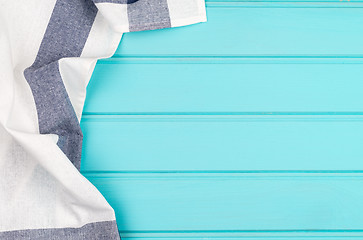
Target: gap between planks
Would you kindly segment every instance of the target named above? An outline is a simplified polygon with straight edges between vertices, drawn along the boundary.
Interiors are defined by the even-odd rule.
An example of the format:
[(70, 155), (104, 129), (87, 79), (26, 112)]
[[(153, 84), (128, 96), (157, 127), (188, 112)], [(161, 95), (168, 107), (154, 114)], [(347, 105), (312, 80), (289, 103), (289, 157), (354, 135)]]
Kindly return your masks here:
[(138, 121), (145, 122), (308, 122), (363, 122), (363, 112), (318, 112), (320, 113), (302, 112), (277, 113), (272, 112), (250, 113), (247, 112), (243, 113), (191, 113), (165, 113), (167, 112), (159, 113), (127, 113), (105, 112), (84, 112), (82, 118), (82, 123), (91, 122), (134, 122)]
[(159, 239), (163, 238), (178, 239), (208, 239), (212, 238), (225, 239), (263, 239), (269, 238), (278, 239), (300, 239), (304, 238), (322, 239), (320, 238), (329, 239), (363, 239), (363, 229), (300, 229), (298, 230), (214, 230), (210, 231), (206, 230), (190, 230), (168, 231), (120, 231), (121, 236), (124, 238), (151, 238)]
[(351, 1), (345, 0), (343, 1), (315, 1), (317, 2), (309, 1), (225, 1), (227, 2), (219, 1), (206, 1), (206, 8), (363, 8), (363, 2), (359, 1)]
[(269, 56), (269, 55), (260, 56), (256, 55), (244, 55), (246, 56), (239, 55), (235, 56), (231, 55), (179, 55), (126, 55), (116, 54), (110, 58), (98, 60), (97, 64), (363, 64), (363, 55), (339, 56), (341, 55), (305, 55), (282, 55), (278, 56), (274, 55)]
[(181, 171), (183, 170), (175, 171), (81, 171), (81, 172), (87, 179), (96, 179), (109, 178), (114, 180), (129, 179), (138, 179), (136, 180), (145, 179), (195, 179), (201, 180), (216, 179), (247, 179), (264, 180), (268, 179), (279, 180), (289, 180), (293, 179), (302, 180), (319, 180), (331, 178), (342, 180), (354, 180), (363, 181), (363, 170), (341, 170), (343, 171), (335, 170), (315, 170), (311, 171), (307, 170), (276, 170), (272, 171), (268, 170), (252, 171), (222, 171), (224, 170), (216, 171)]

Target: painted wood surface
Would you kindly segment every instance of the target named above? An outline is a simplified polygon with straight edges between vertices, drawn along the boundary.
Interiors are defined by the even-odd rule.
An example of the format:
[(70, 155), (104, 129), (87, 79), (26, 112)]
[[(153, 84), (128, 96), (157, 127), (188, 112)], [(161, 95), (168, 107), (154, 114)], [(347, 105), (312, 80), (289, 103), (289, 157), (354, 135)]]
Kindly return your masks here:
[(115, 55), (110, 59), (99, 61), (90, 83), (81, 125), (84, 133), (83, 159), (81, 171), (104, 195), (115, 210), (121, 235), (126, 240), (195, 240), (204, 239), (233, 240), (282, 239), (305, 240), (327, 239), (334, 240), (363, 239), (363, 8), (363, 1), (318, 0), (298, 1), (293, 0), (277, 1), (207, 0), (208, 22), (186, 27), (125, 34)]
[(93, 174), (87, 175), (95, 185), (101, 187), (105, 196), (116, 209), (121, 228), (120, 231), (128, 231), (131, 226), (133, 231), (180, 231), (184, 230), (195, 231), (202, 230), (206, 231), (225, 230), (229, 231), (240, 230), (282, 230), (323, 229), (363, 229), (362, 190), (363, 178), (354, 174), (295, 174), (291, 173), (219, 174), (155, 174), (141, 176), (133, 174), (114, 174), (105, 176), (101, 174)]
[(286, 171), (290, 170), (299, 171), (359, 171), (363, 169), (363, 118), (358, 116), (252, 116), (157, 116), (89, 117), (85, 117), (82, 126), (87, 136), (84, 141), (84, 159), (82, 166), (84, 171), (222, 171)]
[[(246, 61), (242, 60), (233, 60), (233, 64), (223, 59), (213, 60), (174, 60), (154, 61), (138, 63), (138, 60), (115, 60), (114, 64), (100, 63), (96, 68), (88, 89), (90, 97), (84, 110), (86, 114), (101, 114), (168, 113), (205, 113), (220, 114), (253, 112), (258, 113), (281, 112), (356, 112), (363, 113), (363, 99), (362, 95), (363, 83), (363, 61), (333, 60), (318, 60), (312, 59), (306, 60), (284, 60), (284, 63), (275, 63), (279, 60), (272, 60), (250, 59)], [(310, 60), (315, 63), (305, 63)]]
[(278, 3), (270, 2), (258, 3), (246, 1), (237, 1), (239, 2), (210, 3), (207, 12), (208, 23), (188, 27), (163, 30), (156, 34), (152, 32), (142, 32), (125, 35), (119, 48), (116, 53), (117, 56), (132, 55), (187, 55), (200, 55), (204, 56), (229, 55), (235, 56), (246, 55), (275, 56), (288, 55), (319, 56), (323, 55), (332, 56), (346, 55), (363, 56), (363, 35), (361, 30), (363, 23), (362, 17), (363, 13), (362, 3), (349, 2), (322, 4), (316, 3), (292, 3), (286, 2)]

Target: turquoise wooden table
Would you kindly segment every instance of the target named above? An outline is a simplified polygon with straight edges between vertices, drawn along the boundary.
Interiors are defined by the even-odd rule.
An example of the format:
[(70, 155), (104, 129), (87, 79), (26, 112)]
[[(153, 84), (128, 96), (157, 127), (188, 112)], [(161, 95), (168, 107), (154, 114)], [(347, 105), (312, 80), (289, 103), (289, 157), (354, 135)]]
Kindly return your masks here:
[(208, 239), (224, 240), (291, 239), (295, 240), (320, 239), (338, 240), (363, 239), (363, 1), (278, 1), (208, 0), (207, 5), (208, 22), (185, 27), (124, 34), (119, 48), (113, 58), (99, 61), (90, 82), (82, 124), (85, 137), (82, 172), (104, 195), (116, 212), (119, 229), (123, 238), (129, 240), (185, 240)]

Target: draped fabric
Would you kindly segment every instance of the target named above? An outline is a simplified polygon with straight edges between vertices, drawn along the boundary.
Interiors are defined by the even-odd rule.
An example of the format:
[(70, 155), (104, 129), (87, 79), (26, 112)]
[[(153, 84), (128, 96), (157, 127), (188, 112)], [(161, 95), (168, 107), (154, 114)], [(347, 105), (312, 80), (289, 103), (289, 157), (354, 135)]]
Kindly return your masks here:
[(46, 239), (79, 240), (105, 239), (110, 240), (119, 239), (114, 211), (101, 194), (79, 171), (80, 167), (82, 144), (82, 132), (79, 124), (86, 94), (86, 88), (97, 60), (112, 56), (116, 49), (124, 32), (149, 30), (181, 26), (206, 21), (205, 5), (204, 0), (16, 0), (0, 0), (0, 233), (0, 240)]

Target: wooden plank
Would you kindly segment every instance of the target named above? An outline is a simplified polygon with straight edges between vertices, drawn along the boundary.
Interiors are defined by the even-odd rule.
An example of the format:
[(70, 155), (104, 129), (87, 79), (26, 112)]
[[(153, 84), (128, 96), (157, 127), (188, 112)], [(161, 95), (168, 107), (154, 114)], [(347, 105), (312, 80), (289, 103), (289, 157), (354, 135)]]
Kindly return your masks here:
[[(239, 60), (230, 60), (233, 62), (214, 60), (193, 60), (192, 62), (180, 60), (163, 61), (152, 64), (135, 61), (114, 62), (110, 64), (98, 64), (89, 85), (84, 113), (88, 114), (111, 113), (168, 113), (179, 112), (183, 113), (228, 112), (363, 112), (363, 63), (359, 60), (357, 64), (353, 62), (343, 63), (347, 60), (335, 60), (331, 63), (309, 60), (299, 60), (295, 65), (293, 60), (276, 64), (276, 60), (266, 63), (262, 60), (254, 59), (241, 64)], [(249, 61), (258, 61), (253, 63)]]
[(81, 125), (84, 133), (84, 144), (82, 166), (82, 171), (221, 171), (258, 171), (262, 170), (283, 171), (287, 170), (306, 171), (351, 171), (363, 171), (363, 120), (361, 116), (314, 116), (116, 116), (102, 117), (90, 116), (84, 118)]
[(117, 56), (132, 55), (242, 55), (332, 55), (363, 55), (363, 33), (362, 29), (363, 21), (363, 9), (360, 3), (340, 3), (331, 5), (327, 4), (321, 6), (321, 4), (311, 5), (311, 3), (296, 3), (286, 4), (266, 3), (262, 5), (257, 3), (233, 3), (209, 4), (207, 11), (208, 22), (186, 27), (153, 31), (128, 33), (124, 34), (122, 41), (116, 53)]
[(275, 240), (287, 239), (298, 240), (324, 239), (335, 240), (361, 239), (363, 236), (363, 230), (309, 230), (305, 229), (306, 230), (262, 230), (242, 231), (235, 230), (231, 231), (225, 230), (204, 231), (206, 230), (188, 231), (121, 231), (121, 235), (123, 239), (132, 240), (140, 239), (149, 240), (159, 239), (172, 240), (182, 240), (186, 239), (193, 240), (207, 239), (230, 240), (258, 240), (262, 239)]
[[(259, 240), (262, 238), (258, 237), (243, 237), (245, 236), (237, 237), (218, 237), (210, 236), (208, 238), (204, 238), (202, 239), (230, 240)], [(199, 240), (202, 238), (198, 237), (162, 237), (163, 240)], [(351, 240), (352, 238), (348, 232), (347, 236), (341, 237), (330, 236), (326, 237), (327, 236), (321, 236), (320, 239), (337, 240)], [(123, 236), (126, 234), (121, 233), (121, 235), (122, 239), (129, 240), (155, 240), (155, 238), (151, 237), (127, 237)], [(288, 240), (309, 240), (316, 239), (316, 237), (307, 237), (293, 236), (289, 236)], [(283, 237), (272, 237), (268, 236), (262, 239), (275, 240), (280, 240), (285, 238)], [(359, 239), (363, 236), (358, 236), (360, 237), (356, 237), (356, 239)]]
[[(205, 239), (229, 240), (260, 240), (260, 238), (258, 237), (239, 237), (235, 238), (225, 237), (212, 237), (206, 238)], [(187, 238), (179, 237), (167, 237), (161, 239), (166, 240), (199, 240), (202, 238), (196, 237), (185, 237)], [(122, 233), (121, 234), (122, 239), (129, 240), (155, 240), (155, 238), (145, 237), (124, 237)], [(349, 235), (345, 237), (323, 237), (320, 239), (337, 240), (350, 240), (353, 238)], [(294, 237), (289, 237), (290, 240), (311, 240), (315, 238), (307, 237), (302, 238), (298, 236), (297, 237), (293, 236)], [(280, 240), (284, 238), (279, 237), (267, 237), (264, 239), (273, 240)]]
[[(242, 4), (248, 2), (260, 2), (272, 4), (276, 2), (276, 1), (279, 2), (287, 3), (291, 2), (293, 3), (297, 2), (301, 2), (301, 0), (282, 0), (284, 1), (278, 0), (205, 0), (206, 6), (213, 6), (221, 4), (221, 5), (236, 4)], [(343, 2), (339, 0), (306, 0), (308, 1), (303, 1), (306, 2), (321, 3), (325, 2), (332, 3), (339, 2), (343, 7), (344, 3), (348, 2), (348, 0), (346, 0), (346, 2)], [(350, 1), (359, 3), (363, 1), (361, 0), (350, 0)]]
[(168, 176), (140, 174), (132, 175), (122, 174), (109, 176), (105, 174), (86, 175), (90, 181), (102, 192), (110, 204), (115, 208), (120, 231), (219, 231), (256, 231), (281, 230), (285, 231), (320, 230), (356, 230), (363, 231), (363, 190), (363, 178), (361, 174), (357, 176), (347, 175), (336, 176), (314, 175), (310, 176), (297, 174), (281, 174), (277, 176), (270, 174), (213, 175), (207, 176), (198, 175), (186, 176), (180, 176), (174, 173)]
[(275, 240), (287, 239), (298, 240), (324, 239), (335, 240), (342, 240), (361, 239), (363, 236), (363, 231), (355, 230), (308, 230), (294, 230), (290, 231), (286, 230), (272, 230), (268, 231), (264, 230), (248, 231), (241, 231), (235, 230), (231, 231), (225, 230), (205, 231), (201, 230), (193, 231), (126, 231), (121, 231), (121, 235), (123, 239), (132, 240), (140, 239), (147, 240), (161, 239), (170, 240), (194, 240), (207, 239), (230, 240), (258, 240), (262, 239)]

